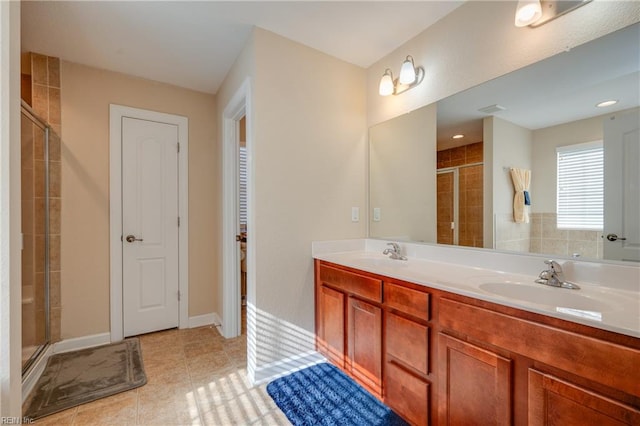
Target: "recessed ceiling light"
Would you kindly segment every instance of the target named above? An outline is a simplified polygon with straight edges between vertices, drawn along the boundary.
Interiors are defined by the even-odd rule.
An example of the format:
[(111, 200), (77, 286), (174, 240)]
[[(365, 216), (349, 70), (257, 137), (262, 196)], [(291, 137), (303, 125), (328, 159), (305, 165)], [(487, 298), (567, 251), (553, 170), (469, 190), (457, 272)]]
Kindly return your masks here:
[(452, 138), (453, 139), (460, 139), (464, 137), (464, 135), (462, 134), (455, 134), (457, 135), (453, 135)]
[(606, 107), (611, 106), (619, 102), (616, 100), (608, 100), (606, 101), (601, 102), (595, 105), (598, 107)]

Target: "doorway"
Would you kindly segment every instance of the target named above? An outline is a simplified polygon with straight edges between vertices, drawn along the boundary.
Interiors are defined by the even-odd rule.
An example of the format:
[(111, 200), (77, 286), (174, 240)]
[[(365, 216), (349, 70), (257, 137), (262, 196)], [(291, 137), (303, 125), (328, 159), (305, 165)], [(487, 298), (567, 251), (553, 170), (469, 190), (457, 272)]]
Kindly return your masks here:
[[(222, 114), (223, 126), (223, 204), (222, 254), (223, 258), (222, 285), (222, 318), (221, 333), (226, 338), (235, 338), (243, 332), (242, 321), (242, 299), (241, 294), (245, 293), (247, 349), (249, 354), (256, 341), (252, 337), (254, 330), (251, 319), (255, 317), (254, 298), (255, 260), (254, 250), (255, 244), (252, 207), (253, 186), (252, 181), (252, 159), (253, 151), (251, 125), (250, 84), (248, 78), (229, 101)], [(240, 221), (240, 139), (244, 139), (246, 159), (246, 204), (245, 208), (246, 220), (245, 230), (252, 232), (244, 243), (245, 259), (241, 261), (242, 253), (242, 237)], [(242, 277), (241, 262), (245, 262), (246, 282), (246, 292), (242, 292), (241, 285)], [(248, 357), (248, 369), (250, 376), (252, 359)], [(244, 132), (241, 138), (240, 131)]]
[(249, 236), (247, 218), (247, 158), (246, 135), (246, 116), (243, 116), (238, 123), (239, 127), (238, 156), (238, 207), (239, 231), (238, 238), (240, 246), (240, 280), (241, 320), (241, 335), (246, 334), (246, 316), (247, 274), (247, 243)]
[(638, 220), (640, 213), (640, 172), (638, 168), (638, 162), (640, 158), (640, 113), (637, 109), (633, 112), (617, 114), (604, 121), (604, 183), (604, 230), (603, 234), (604, 250), (604, 259), (625, 261), (640, 262), (640, 227)]
[(110, 105), (110, 214), (111, 278), (111, 341), (117, 341), (128, 336), (175, 327), (187, 327), (188, 321), (188, 151), (188, 118), (116, 105)]

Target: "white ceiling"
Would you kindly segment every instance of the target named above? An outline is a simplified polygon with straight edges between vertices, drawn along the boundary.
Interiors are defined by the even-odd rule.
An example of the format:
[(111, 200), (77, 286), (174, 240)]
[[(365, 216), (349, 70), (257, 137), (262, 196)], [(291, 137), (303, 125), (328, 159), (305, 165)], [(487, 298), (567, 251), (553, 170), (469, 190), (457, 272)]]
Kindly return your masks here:
[(88, 2), (30, 1), (22, 2), (22, 50), (36, 52), (95, 67), (132, 75), (209, 93), (215, 93), (250, 35), (253, 26), (258, 26), (356, 65), (366, 68), (388, 54), (461, 5), (464, 1), (280, 1), (210, 1), (190, 2), (182, 1), (164, 2), (150, 1), (124, 2), (118, 1)]

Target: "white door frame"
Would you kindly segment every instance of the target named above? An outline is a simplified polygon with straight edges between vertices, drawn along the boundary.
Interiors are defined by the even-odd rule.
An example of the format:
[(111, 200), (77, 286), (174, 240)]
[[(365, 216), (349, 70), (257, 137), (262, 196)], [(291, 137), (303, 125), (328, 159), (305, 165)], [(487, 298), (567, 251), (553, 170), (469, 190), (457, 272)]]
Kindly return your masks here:
[(179, 328), (188, 328), (188, 169), (188, 118), (181, 116), (123, 106), (110, 103), (110, 324), (111, 342), (118, 341), (124, 339), (123, 301), (122, 234), (122, 118), (126, 117), (172, 124), (178, 126), (178, 134), (180, 146), (180, 152), (178, 158), (178, 211), (180, 222), (178, 243), (179, 261)]
[[(241, 321), (239, 273), (240, 269), (239, 248), (236, 236), (238, 232), (239, 214), (237, 201), (239, 197), (238, 134), (239, 120), (246, 115), (247, 184), (247, 226), (250, 234), (247, 243), (247, 305), (255, 300), (254, 296), (255, 234), (253, 207), (253, 152), (250, 85), (248, 78), (234, 95), (225, 108), (222, 115), (223, 133), (223, 144), (222, 148), (223, 162), (223, 187), (222, 276), (223, 282), (222, 296), (223, 304), (222, 335), (226, 338), (232, 338), (241, 335)], [(248, 332), (252, 325), (247, 321)]]

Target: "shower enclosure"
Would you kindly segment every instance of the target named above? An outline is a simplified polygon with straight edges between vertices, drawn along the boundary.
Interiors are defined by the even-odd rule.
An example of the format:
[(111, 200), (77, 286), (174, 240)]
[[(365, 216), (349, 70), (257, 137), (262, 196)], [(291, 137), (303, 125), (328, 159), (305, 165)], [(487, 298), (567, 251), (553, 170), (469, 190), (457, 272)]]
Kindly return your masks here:
[(44, 351), (50, 342), (50, 296), (49, 285), (50, 281), (49, 224), (49, 143), (50, 127), (32, 111), (28, 104), (23, 101), (21, 119), (21, 211), (23, 242), (22, 265), (22, 371), (24, 375)]

